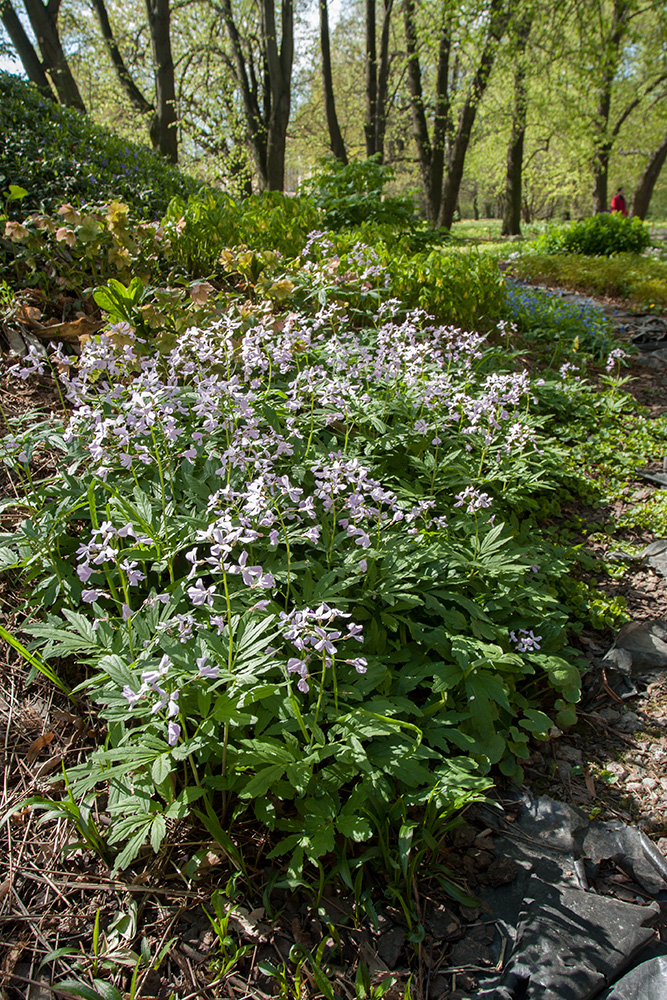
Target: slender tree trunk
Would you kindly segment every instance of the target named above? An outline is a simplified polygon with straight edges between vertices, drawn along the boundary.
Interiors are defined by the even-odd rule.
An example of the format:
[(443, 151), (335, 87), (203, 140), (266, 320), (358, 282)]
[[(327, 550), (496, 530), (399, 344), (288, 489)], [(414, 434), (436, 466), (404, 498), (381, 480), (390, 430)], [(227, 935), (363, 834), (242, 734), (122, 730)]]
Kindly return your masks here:
[(154, 111), (154, 107), (142, 94), (135, 83), (124, 61), (113, 34), (104, 0), (92, 0), (106, 47), (117, 74), (118, 79), (134, 108), (141, 114), (147, 114)]
[(438, 219), (438, 226), (450, 229), (452, 224), (457, 204), (467, 150), (478, 107), (486, 89), (497, 51), (498, 44), (507, 26), (509, 13), (504, 0), (492, 0), (490, 7), (490, 19), (489, 32), (482, 56), (469, 93), (460, 114), (457, 132), (451, 148)]
[(423, 94), (421, 70), (418, 51), (414, 0), (404, 0), (403, 7), (407, 57), (407, 76), (414, 138), (416, 143), (427, 214), (430, 221), (434, 222), (437, 217), (437, 209), (434, 215), (431, 194), (432, 145), (430, 141)]
[(436, 85), (435, 114), (433, 132), (433, 149), (431, 167), (431, 188), (429, 197), (432, 208), (430, 219), (435, 225), (439, 214), (442, 194), (445, 157), (445, 149), (448, 133), (451, 127), (449, 85), (449, 63), (451, 48), (451, 23), (443, 20), (439, 49)]
[[(259, 88), (252, 63), (248, 64), (245, 58), (241, 39), (234, 19), (230, 0), (222, 0), (221, 8), (231, 45), (236, 80), (240, 91), (246, 122), (248, 142), (251, 150), (260, 189), (265, 191), (268, 187), (267, 164), (267, 134), (266, 127), (259, 104)], [(265, 100), (269, 102), (266, 115), (270, 114), (270, 89), (265, 81)]]
[(593, 194), (594, 212), (599, 213), (608, 210), (608, 169), (613, 140), (609, 132), (609, 121), (613, 84), (619, 65), (622, 43), (627, 33), (632, 0), (614, 0), (612, 23), (605, 51), (602, 56), (602, 76), (598, 96), (598, 103), (596, 119), (595, 148), (593, 158)]
[(377, 114), (377, 58), (376, 35), (376, 0), (366, 0), (366, 113), (364, 129), (366, 141), (366, 157), (371, 157), (377, 152), (375, 137), (375, 125)]
[(636, 186), (632, 199), (630, 214), (642, 220), (646, 218), (654, 188), (667, 158), (667, 132), (661, 144), (652, 156)]
[(593, 201), (594, 213), (599, 213), (607, 211), (609, 207), (608, 194), (608, 175), (611, 144), (603, 137), (604, 133), (600, 133), (597, 141), (593, 163)]
[(340, 129), (336, 112), (331, 62), (328, 10), (328, 0), (319, 0), (320, 30), (324, 102), (331, 149), (334, 155), (343, 165), (347, 165), (348, 159), (344, 141)]
[(374, 126), (375, 153), (379, 155), (381, 162), (384, 158), (384, 146), (386, 127), (389, 69), (389, 38), (391, 17), (393, 6), (393, 0), (384, 0), (384, 11), (381, 37), (380, 58), (377, 81), (377, 93), (376, 114)]
[(451, 46), (451, 30), (449, 21), (445, 17), (441, 30), (436, 81), (435, 113), (433, 127), (433, 142), (431, 142), (426, 115), (416, 29), (414, 0), (404, 0), (403, 7), (407, 56), (407, 76), (414, 137), (416, 144), (424, 194), (427, 217), (433, 225), (437, 221), (441, 200), (446, 136), (449, 123), (449, 61)]
[(284, 187), (284, 171), (286, 138), (291, 106), (291, 81), (294, 51), (294, 15), (293, 0), (282, 0), (281, 15), (281, 24), (282, 32), (280, 48), (278, 48), (276, 32), (274, 0), (262, 0), (262, 20), (266, 62), (271, 100), (267, 139), (266, 187), (270, 190), (282, 191)]
[(516, 28), (516, 66), (514, 84), (514, 107), (512, 123), (512, 132), (508, 148), (506, 182), (503, 206), (503, 222), (501, 236), (517, 236), (521, 234), (522, 177), (523, 159), (527, 114), (527, 101), (525, 53), (532, 25), (533, 14), (529, 14)]
[(12, 5), (10, 0), (4, 0), (0, 5), (0, 18), (23, 66), (25, 72), (29, 80), (36, 85), (45, 96), (55, 101), (55, 97), (43, 67)]
[(156, 111), (151, 130), (151, 138), (154, 145), (162, 154), (173, 163), (178, 162), (178, 141), (174, 71), (170, 37), (170, 13), (169, 0), (145, 0), (150, 29), (155, 70), (156, 98)]
[(24, 0), (24, 5), (41, 52), (44, 66), (51, 78), (61, 104), (76, 108), (85, 113), (86, 109), (76, 82), (72, 74), (62, 47), (58, 31), (57, 22), (60, 0), (52, 0), (46, 5), (40, 0)]

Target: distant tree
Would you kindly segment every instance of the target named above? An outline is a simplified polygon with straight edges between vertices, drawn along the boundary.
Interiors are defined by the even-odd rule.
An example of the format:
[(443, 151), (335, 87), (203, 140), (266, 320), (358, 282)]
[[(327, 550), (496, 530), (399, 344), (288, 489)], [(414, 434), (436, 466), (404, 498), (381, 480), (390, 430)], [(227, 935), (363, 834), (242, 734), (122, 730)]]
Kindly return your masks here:
[(278, 45), (274, 0), (260, 0), (260, 38), (251, 30), (242, 35), (233, 12), (230, 0), (221, 0), (219, 8), (226, 26), (232, 53), (232, 63), (246, 120), (247, 137), (252, 153), (260, 188), (264, 190), (284, 190), (286, 137), (291, 108), (291, 90), (294, 53), (294, 11), (293, 0), (281, 0), (281, 39)]
[[(407, 58), (407, 73), (414, 132), (424, 189), (428, 217), (435, 224), (450, 229), (456, 211), (466, 155), (478, 109), (487, 86), (501, 40), (509, 20), (509, 0), (491, 0), (482, 12), (475, 10), (474, 25), (467, 25), (465, 30), (472, 35), (476, 33), (476, 58), (470, 57), (468, 70), (464, 71), (460, 64), (450, 67), (450, 53), (461, 46), (461, 39), (455, 32), (460, 11), (452, 4), (443, 2), (440, 26), (434, 99), (430, 103), (424, 97), (419, 49), (419, 37), (414, 0), (403, 0)], [(453, 110), (455, 87), (462, 91), (455, 123)], [(430, 104), (433, 108), (432, 137), (429, 128), (427, 110)]]
[(514, 82), (514, 103), (512, 115), (512, 130), (507, 152), (507, 166), (503, 208), (502, 236), (521, 235), (522, 185), (523, 159), (527, 117), (527, 94), (526, 77), (528, 69), (525, 59), (526, 50), (535, 15), (533, 8), (529, 7), (520, 13), (515, 20), (510, 33), (513, 41), (512, 52), (515, 63)]
[(178, 140), (174, 67), (171, 45), (170, 24), (171, 15), (170, 0), (145, 0), (150, 30), (153, 57), (156, 101), (154, 118), (151, 124), (151, 139), (155, 147), (174, 164), (178, 161)]
[(21, 22), (12, 5), (10, 0), (3, 0), (0, 4), (0, 18), (19, 58), (29, 80), (35, 84), (46, 97), (55, 100), (54, 94), (43, 66), (29, 39)]
[(577, 21), (578, 43), (567, 55), (581, 66), (581, 87), (585, 101), (591, 96), (594, 102), (591, 118), (593, 192), (593, 211), (601, 213), (609, 208), (608, 188), (610, 159), (624, 124), (637, 109), (645, 107), (648, 98), (663, 90), (667, 82), (666, 29), (664, 22), (656, 44), (645, 44), (651, 40), (651, 21), (665, 22), (665, 6), (662, 0), (584, 0), (573, 7)]
[(347, 165), (348, 159), (346, 148), (340, 128), (335, 103), (330, 45), (330, 37), (328, 11), (328, 0), (319, 0), (320, 41), (324, 103), (330, 146), (333, 154), (343, 165)]
[(137, 85), (123, 57), (111, 26), (106, 6), (104, 0), (92, 0), (92, 4), (96, 14), (107, 51), (115, 70), (119, 81), (134, 108), (141, 114), (148, 114), (154, 112), (154, 105), (147, 100)]
[(41, 55), (40, 59), (28, 37), (10, 0), (0, 0), (0, 15), (4, 26), (14, 46), (28, 78), (35, 83), (46, 96), (53, 96), (48, 81), (50, 77), (60, 103), (85, 112), (86, 108), (62, 47), (58, 23), (61, 0), (49, 0), (46, 4), (39, 0), (24, 0), (24, 6)]
[(641, 176), (636, 186), (632, 197), (630, 214), (644, 220), (647, 214), (654, 189), (667, 158), (667, 132), (662, 141), (650, 157), (646, 167)]
[(383, 0), (383, 13), (381, 30), (380, 53), (378, 62), (377, 44), (376, 0), (365, 0), (366, 18), (366, 86), (365, 90), (366, 104), (365, 121), (366, 153), (367, 157), (378, 156), (381, 163), (384, 157), (384, 147), (386, 127), (390, 54), (389, 49), (390, 26), (394, 0)]

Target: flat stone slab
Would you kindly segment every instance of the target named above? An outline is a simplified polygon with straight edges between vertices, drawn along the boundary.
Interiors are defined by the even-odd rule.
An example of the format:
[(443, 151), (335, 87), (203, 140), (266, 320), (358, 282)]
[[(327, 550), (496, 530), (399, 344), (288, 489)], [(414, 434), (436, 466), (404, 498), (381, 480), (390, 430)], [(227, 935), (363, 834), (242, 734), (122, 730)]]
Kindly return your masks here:
[(667, 539), (657, 539), (650, 543), (643, 551), (641, 555), (648, 566), (667, 579)]
[(646, 670), (667, 668), (667, 622), (660, 620), (649, 622), (630, 622), (621, 629), (613, 645), (602, 660), (602, 665), (616, 670), (625, 675), (636, 674)]

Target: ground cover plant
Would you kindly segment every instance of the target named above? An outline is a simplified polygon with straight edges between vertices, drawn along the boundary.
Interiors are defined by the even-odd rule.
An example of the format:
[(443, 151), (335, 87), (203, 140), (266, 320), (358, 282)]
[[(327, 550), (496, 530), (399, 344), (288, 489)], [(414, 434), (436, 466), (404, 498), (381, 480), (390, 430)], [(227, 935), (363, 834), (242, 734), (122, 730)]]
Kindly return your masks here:
[(200, 185), (147, 147), (127, 143), (76, 110), (63, 107), (44, 97), (35, 87), (4, 71), (0, 71), (0, 132), (4, 136), (0, 154), (0, 196), (4, 199), (12, 187), (23, 191), (22, 199), (10, 198), (6, 206), (12, 218), (23, 217), (27, 211), (54, 211), (65, 201), (80, 203), (99, 203), (113, 198), (124, 200), (141, 216), (155, 218), (164, 212), (172, 197), (196, 192)]
[[(69, 208), (55, 220), (75, 237), (61, 242), (44, 220), (10, 224), (7, 280), (23, 276), (59, 242), (69, 246), (44, 288), (97, 285), (94, 300), (108, 321), (102, 333), (82, 338), (80, 357), (60, 348), (47, 358), (34, 351), (15, 370), (18, 378), (56, 376), (62, 399), (57, 417), (37, 414), (7, 427), (2, 457), (15, 494), (1, 508), (13, 525), (0, 539), (4, 572), (22, 574), (29, 614), (20, 636), (2, 632), (36, 677), (42, 675), (106, 726), (98, 747), (29, 804), (72, 825), (67, 850), (91, 850), (109, 871), (135, 877), (161, 855), (194, 879), (208, 847), (188, 857), (182, 831), (198, 829), (219, 846), (229, 877), (254, 899), (278, 884), (306, 888), (317, 900), (332, 882), (349, 887), (359, 919), (372, 921), (378, 884), (401, 909), (415, 948), (424, 932), (414, 880), (426, 871), (454, 896), (466, 897), (440, 857), (440, 842), (462, 807), (481, 796), (498, 774), (520, 781), (531, 742), (575, 721), (582, 659), (571, 643), (582, 624), (605, 627), (623, 620), (623, 609), (580, 580), (582, 549), (553, 528), (553, 519), (571, 498), (597, 496), (572, 445), (578, 433), (616, 427), (624, 411), (618, 351), (608, 356), (607, 392), (600, 394), (583, 378), (582, 355), (602, 352), (605, 333), (588, 314), (560, 315), (540, 299), (516, 300), (491, 258), (456, 251), (391, 254), (379, 234), (371, 247), (353, 232), (300, 234), (299, 212), (273, 204), (265, 222), (292, 234), (281, 255), (264, 248), (205, 246), (196, 278), (187, 269), (199, 222), (173, 211), (161, 225), (137, 227), (118, 204), (101, 213), (92, 239), (79, 239), (89, 217)], [(565, 323), (559, 356), (550, 351), (533, 372), (524, 367), (513, 318), (542, 351)], [(260, 859), (272, 872), (266, 880), (244, 850), (249, 828), (262, 830)], [(455, 309), (469, 327), (484, 312), (484, 333), (452, 324)], [(44, 455), (56, 456), (46, 473), (40, 472)]]
[(553, 254), (532, 251), (524, 253), (511, 253), (511, 272), (522, 281), (535, 282), (572, 288), (590, 294), (625, 300), (643, 309), (661, 311), (667, 306), (667, 263), (659, 257), (620, 253), (610, 257), (593, 257), (577, 254)]
[(599, 359), (606, 358), (614, 346), (614, 341), (611, 322), (601, 306), (591, 303), (578, 304), (565, 302), (540, 289), (528, 288), (509, 280), (507, 292), (507, 306), (510, 319), (529, 341), (540, 341), (553, 350), (552, 365), (561, 357), (566, 361), (573, 354), (580, 350)]
[(600, 213), (563, 226), (550, 228), (535, 240), (536, 251), (551, 254), (568, 253), (581, 254), (587, 256), (609, 256), (620, 253), (632, 253), (639, 254), (646, 250), (650, 243), (649, 227), (636, 217), (623, 216), (619, 211), (610, 213)]

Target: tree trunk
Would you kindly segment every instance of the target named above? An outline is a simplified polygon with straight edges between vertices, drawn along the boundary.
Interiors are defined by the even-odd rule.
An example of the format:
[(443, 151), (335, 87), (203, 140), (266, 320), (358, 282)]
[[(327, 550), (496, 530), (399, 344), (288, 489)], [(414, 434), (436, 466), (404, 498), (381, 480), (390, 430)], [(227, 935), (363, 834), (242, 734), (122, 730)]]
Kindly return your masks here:
[(44, 66), (51, 78), (61, 104), (76, 108), (85, 113), (86, 109), (77, 85), (67, 62), (59, 37), (57, 22), (60, 0), (52, 0), (46, 5), (40, 0), (24, 0), (24, 5), (41, 52)]
[(155, 69), (156, 101), (155, 117), (151, 127), (151, 139), (155, 147), (174, 164), (178, 162), (178, 141), (174, 71), (170, 37), (170, 13), (169, 0), (146, 0)]
[(377, 60), (376, 37), (376, 0), (366, 0), (366, 113), (364, 129), (366, 141), (366, 154), (368, 158), (376, 154), (375, 124), (377, 113)]
[(434, 215), (431, 197), (431, 181), (432, 149), (428, 130), (423, 93), (421, 71), (418, 53), (418, 46), (415, 19), (414, 0), (404, 0), (403, 8), (407, 56), (407, 76), (414, 138), (416, 144), (428, 219), (433, 222), (437, 217), (437, 209)]
[(14, 9), (11, 4), (11, 0), (4, 0), (0, 5), (0, 18), (23, 66), (25, 72), (29, 80), (36, 85), (43, 95), (55, 101), (55, 97), (43, 67)]
[(593, 178), (594, 182), (593, 191), (593, 201), (594, 213), (601, 213), (609, 210), (608, 192), (608, 171), (611, 148), (610, 144), (599, 140), (599, 143), (595, 151), (593, 165)]
[(533, 14), (529, 13), (516, 27), (516, 66), (514, 84), (514, 107), (512, 123), (512, 132), (508, 148), (506, 182), (503, 209), (503, 221), (501, 236), (521, 236), (522, 177), (523, 159), (527, 113), (527, 102), (525, 53), (532, 25)]
[(334, 155), (343, 165), (347, 165), (348, 159), (344, 141), (340, 129), (336, 112), (331, 62), (328, 11), (328, 0), (319, 0), (320, 30), (324, 102), (331, 149)]
[(294, 17), (293, 0), (282, 0), (281, 19), (282, 36), (279, 50), (276, 33), (274, 0), (262, 0), (262, 23), (265, 54), (271, 100), (268, 127), (266, 169), (266, 186), (268, 190), (283, 191), (286, 136), (291, 106), (291, 81), (294, 51)]
[(449, 104), (448, 83), (451, 42), (450, 27), (447, 21), (443, 21), (439, 49), (436, 85), (435, 113), (433, 131), (433, 144), (430, 140), (423, 93), (414, 10), (414, 0), (404, 0), (403, 9), (408, 60), (407, 71), (414, 139), (416, 143), (428, 220), (435, 225), (437, 220), (441, 201), (445, 142), (449, 119)]
[(458, 200), (466, 154), (479, 104), (486, 89), (497, 51), (498, 44), (507, 26), (509, 13), (504, 0), (492, 0), (490, 7), (490, 18), (489, 31), (483, 53), (469, 93), (460, 114), (458, 128), (450, 153), (438, 219), (438, 226), (450, 229), (452, 224)]
[(430, 200), (432, 207), (431, 221), (436, 224), (439, 215), (443, 185), (446, 142), (451, 129), (449, 83), (449, 60), (451, 49), (451, 23), (447, 21), (442, 24), (438, 60), (433, 138), (433, 150), (431, 166), (431, 183)]
[[(247, 136), (256, 170), (260, 189), (265, 191), (268, 187), (267, 164), (267, 133), (266, 124), (259, 107), (259, 87), (254, 72), (254, 66), (246, 61), (240, 36), (234, 19), (230, 0), (222, 0), (221, 7), (232, 49), (235, 74), (241, 95), (246, 122)], [(268, 103), (267, 114), (270, 114), (270, 89), (265, 81), (265, 99)]]
[(97, 15), (104, 41), (120, 82), (134, 108), (141, 114), (147, 114), (154, 111), (154, 106), (145, 98), (136, 85), (124, 61), (113, 34), (104, 0), (92, 0), (93, 6)]
[(375, 138), (375, 151), (382, 162), (384, 158), (384, 146), (386, 127), (389, 69), (389, 40), (390, 24), (393, 5), (393, 0), (384, 0), (384, 12), (381, 36), (380, 59), (377, 82), (377, 92), (376, 115), (374, 124)]
[(627, 33), (631, 4), (631, 0), (614, 0), (612, 23), (606, 46), (606, 50), (602, 55), (602, 75), (600, 87), (598, 91), (598, 105), (596, 119), (595, 147), (593, 159), (593, 204), (595, 213), (600, 213), (608, 210), (608, 175), (609, 161), (613, 140), (609, 133), (609, 120), (611, 105), (613, 83), (619, 66), (622, 43)]
[(661, 144), (651, 157), (635, 189), (632, 199), (630, 214), (642, 220), (646, 219), (654, 187), (658, 179), (667, 157), (667, 132)]

